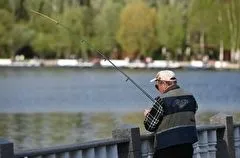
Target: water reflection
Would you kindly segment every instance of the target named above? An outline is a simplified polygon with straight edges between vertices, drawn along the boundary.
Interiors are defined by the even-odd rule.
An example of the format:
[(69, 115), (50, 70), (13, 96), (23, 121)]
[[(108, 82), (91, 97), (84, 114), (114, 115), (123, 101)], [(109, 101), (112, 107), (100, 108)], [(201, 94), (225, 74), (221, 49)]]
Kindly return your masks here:
[(14, 147), (16, 151), (27, 149), (39, 148), (63, 144), (68, 144), (102, 138), (111, 137), (111, 133), (114, 128), (121, 123), (121, 115), (114, 113), (110, 113), (104, 112), (106, 113), (18, 113), (12, 114), (4, 113), (0, 113), (0, 136), (8, 139), (14, 143)]
[[(11, 132), (13, 136), (13, 138), (16, 142), (18, 144), (26, 144), (25, 141), (27, 141), (27, 135), (29, 134), (29, 130), (31, 129), (30, 123), (30, 119), (29, 117), (25, 117), (25, 115), (23, 114), (17, 114), (12, 116), (14, 117), (10, 120), (13, 124), (12, 130), (10, 130), (10, 134)], [(21, 146), (20, 150), (22, 148)]]
[[(60, 145), (65, 144), (69, 144), (103, 138), (110, 137), (113, 129), (122, 124), (132, 124), (140, 127), (141, 134), (146, 132), (143, 126), (143, 116), (142, 112), (120, 113), (103, 112), (101, 113), (18, 113), (14, 114), (0, 113), (0, 136), (8, 139), (14, 143), (14, 147), (16, 151), (27, 149), (39, 148), (44, 147)], [(208, 123), (209, 117), (213, 116), (217, 112), (207, 112), (203, 113), (197, 113), (197, 120), (198, 124)], [(240, 113), (233, 113), (235, 122), (240, 122)]]
[(69, 143), (79, 141), (84, 141), (84, 138), (82, 136), (81, 131), (84, 127), (82, 123), (82, 114), (80, 113), (71, 114), (63, 113), (43, 113), (25, 114), (21, 113), (17, 114), (6, 114), (2, 113), (0, 116), (0, 136), (8, 139), (14, 142), (15, 148), (17, 150), (44, 147), (49, 146)]
[(9, 123), (8, 125), (8, 123), (9, 117), (8, 119), (8, 114), (1, 114), (0, 117), (0, 136), (6, 136), (8, 132), (7, 131)]

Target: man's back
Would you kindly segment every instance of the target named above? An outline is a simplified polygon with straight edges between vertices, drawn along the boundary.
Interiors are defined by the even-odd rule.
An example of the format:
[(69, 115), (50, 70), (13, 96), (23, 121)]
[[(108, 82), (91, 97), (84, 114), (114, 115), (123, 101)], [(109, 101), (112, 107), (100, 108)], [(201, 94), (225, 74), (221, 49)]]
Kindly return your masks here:
[(156, 101), (153, 105), (151, 109), (145, 109), (144, 114), (145, 118), (144, 123), (146, 130), (150, 131), (155, 133), (155, 138), (154, 145), (155, 147), (154, 158), (160, 157), (167, 158), (191, 158), (193, 154), (193, 149), (192, 144), (197, 141), (197, 133), (195, 121), (195, 115), (197, 108), (197, 104), (195, 99), (192, 94), (189, 93), (180, 88), (177, 84), (177, 80), (175, 76), (175, 73), (169, 70), (164, 70), (158, 72), (155, 78), (151, 80), (151, 82), (155, 81), (155, 87), (162, 95), (156, 98)]
[(163, 113), (162, 120), (155, 134), (156, 136), (156, 149), (162, 149), (167, 147), (172, 146), (189, 143), (195, 143), (197, 140), (197, 136), (195, 120), (195, 113), (197, 108), (197, 104), (192, 94), (186, 92), (177, 86), (176, 86), (171, 90), (170, 90), (164, 94), (161, 98), (163, 102)]

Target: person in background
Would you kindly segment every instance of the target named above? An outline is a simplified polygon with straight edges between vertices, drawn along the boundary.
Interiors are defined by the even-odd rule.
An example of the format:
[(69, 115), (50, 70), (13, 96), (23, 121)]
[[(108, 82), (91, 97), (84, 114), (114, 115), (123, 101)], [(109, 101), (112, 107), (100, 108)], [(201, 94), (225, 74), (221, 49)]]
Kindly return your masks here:
[(193, 95), (187, 92), (181, 88), (177, 85), (177, 79), (174, 72), (169, 70), (164, 70), (158, 72), (155, 78), (150, 81), (155, 83), (155, 87), (162, 95), (155, 98), (155, 102), (151, 109), (145, 109), (144, 114), (145, 118), (144, 123), (145, 128), (147, 131), (154, 132), (155, 136), (154, 143), (154, 147), (155, 149), (153, 158), (192, 158), (193, 154), (193, 143), (198, 142), (197, 133), (195, 119), (195, 114), (198, 107), (195, 99)]

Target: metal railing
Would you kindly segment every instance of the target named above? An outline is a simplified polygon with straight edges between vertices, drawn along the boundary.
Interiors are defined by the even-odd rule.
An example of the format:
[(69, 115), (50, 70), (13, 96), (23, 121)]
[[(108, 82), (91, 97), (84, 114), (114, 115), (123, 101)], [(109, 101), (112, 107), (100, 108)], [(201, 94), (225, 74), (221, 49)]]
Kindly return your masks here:
[[(78, 144), (67, 145), (59, 146), (48, 148), (24, 151), (13, 153), (13, 144), (5, 140), (0, 140), (0, 158), (127, 158), (125, 157), (134, 158), (152, 158), (154, 151), (154, 135), (150, 134), (140, 135), (139, 127), (129, 126), (124, 126), (118, 129), (117, 129), (112, 132), (113, 138), (94, 141)], [(214, 121), (218, 125), (203, 125), (197, 126), (198, 138), (199, 138), (198, 142), (193, 145), (194, 149), (194, 153), (193, 158), (240, 158), (240, 124), (233, 124), (232, 116), (222, 115), (221, 118), (222, 122)]]
[(15, 158), (24, 158), (28, 157), (33, 158), (89, 158), (95, 157), (102, 158), (113, 158), (117, 157), (118, 153), (118, 149), (117, 149), (120, 144), (124, 145), (128, 145), (129, 139), (125, 138), (126, 139), (106, 139), (97, 141), (93, 141), (85, 143), (78, 144), (66, 145), (55, 147), (42, 149), (32, 150), (15, 153)]

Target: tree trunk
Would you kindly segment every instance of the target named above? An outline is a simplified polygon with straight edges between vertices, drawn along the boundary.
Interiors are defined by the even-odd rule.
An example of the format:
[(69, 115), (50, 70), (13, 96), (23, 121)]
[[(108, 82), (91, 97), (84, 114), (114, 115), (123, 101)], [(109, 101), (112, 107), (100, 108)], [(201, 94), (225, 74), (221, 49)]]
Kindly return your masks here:
[(230, 39), (231, 45), (231, 53), (230, 57), (231, 57), (230, 61), (233, 62), (235, 61), (235, 56), (237, 47), (238, 37), (238, 21), (236, 13), (236, 8), (235, 10), (236, 1), (234, 0), (232, 0), (228, 2), (226, 10), (227, 10), (227, 15), (229, 26)]
[(240, 14), (239, 10), (240, 4), (239, 0), (235, 0), (235, 10), (236, 26), (236, 41), (237, 55), (237, 59), (236, 59), (239, 65), (239, 69), (240, 67)]
[(220, 43), (219, 57), (219, 59), (221, 62), (221, 64), (224, 59), (224, 49), (223, 40), (221, 40)]
[(59, 8), (59, 12), (61, 15), (64, 11), (64, 0), (60, 0)]
[[(235, 55), (236, 57), (235, 53), (236, 55), (236, 50), (234, 46), (232, 46), (231, 49), (231, 53), (230, 58), (231, 56), (231, 62), (235, 62)], [(232, 45), (234, 45), (233, 43)]]
[(90, 7), (90, 0), (79, 0), (80, 7), (81, 6), (86, 6)]
[(43, 12), (43, 8), (45, 3), (44, 1), (41, 1), (39, 7), (38, 12), (41, 12), (39, 13)]
[(13, 0), (9, 0), (9, 5), (13, 13), (15, 12), (16, 8), (15, 3), (17, 3)]
[(53, 12), (57, 12), (58, 10), (58, 4), (57, 6), (58, 1), (57, 3), (58, 0), (52, 0), (52, 10)]
[(205, 52), (205, 43), (204, 38), (205, 34), (203, 30), (200, 35), (200, 48), (201, 56), (203, 56)]
[(238, 67), (240, 70), (240, 48), (238, 48), (237, 51), (238, 63)]
[(16, 21), (23, 20), (29, 20), (29, 16), (27, 11), (24, 5), (25, 1), (26, 0), (20, 0), (19, 5), (16, 9), (15, 14)]

